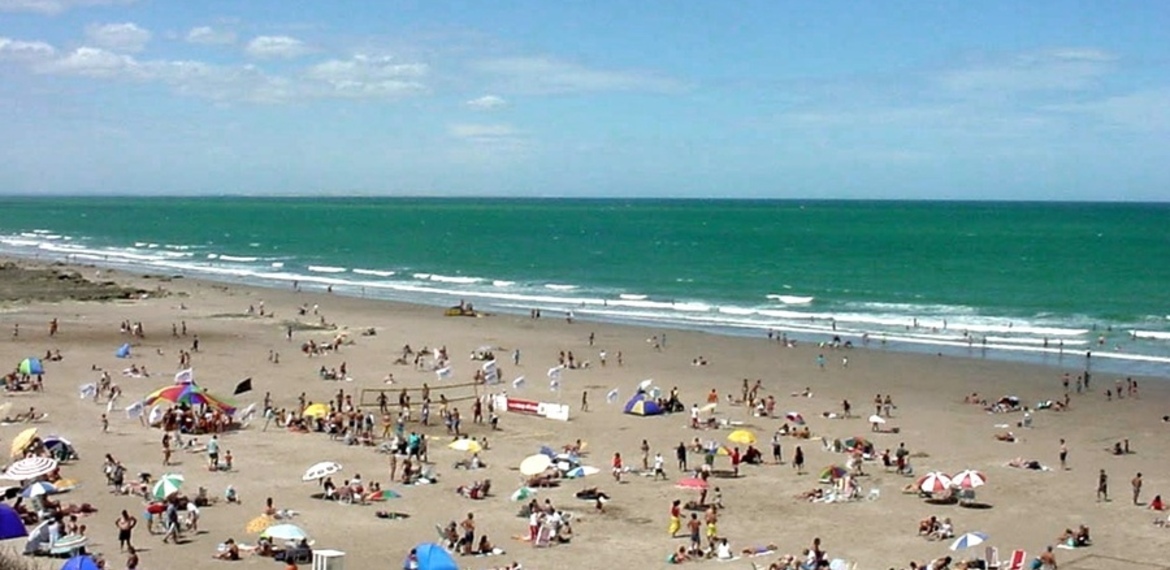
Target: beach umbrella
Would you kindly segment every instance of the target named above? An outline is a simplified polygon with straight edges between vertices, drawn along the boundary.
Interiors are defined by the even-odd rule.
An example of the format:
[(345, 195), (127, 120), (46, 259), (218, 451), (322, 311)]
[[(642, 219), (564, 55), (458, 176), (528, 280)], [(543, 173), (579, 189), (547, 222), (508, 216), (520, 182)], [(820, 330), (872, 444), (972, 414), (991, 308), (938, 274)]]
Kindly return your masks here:
[(235, 413), (236, 405), (229, 400), (215, 395), (203, 388), (193, 383), (185, 383), (183, 384), (174, 384), (162, 387), (147, 395), (143, 401), (145, 405), (152, 405), (160, 401), (165, 401), (177, 404), (185, 404), (190, 406), (205, 405), (219, 411), (229, 414)]
[(30, 357), (21, 361), (18, 367), (18, 372), (27, 375), (37, 375), (44, 374), (44, 370), (43, 365), (40, 359), (34, 357)]
[(29, 480), (51, 472), (58, 467), (58, 462), (54, 459), (41, 456), (35, 456), (22, 459), (11, 464), (3, 474), (3, 478), (12, 480), (21, 481)]
[(275, 518), (267, 515), (262, 515), (254, 518), (245, 525), (245, 532), (251, 534), (259, 534), (275, 523)]
[(518, 489), (510, 495), (510, 500), (514, 502), (518, 502), (526, 500), (537, 494), (537, 490), (533, 488), (525, 486)]
[(983, 473), (973, 470), (968, 469), (957, 473), (952, 479), (953, 484), (963, 489), (973, 489), (986, 484), (986, 478)]
[(293, 541), (308, 540), (308, 535), (303, 529), (296, 525), (284, 523), (271, 526), (265, 529), (260, 536), (264, 538), (268, 538), (276, 540)]
[(184, 477), (180, 474), (168, 473), (161, 476), (152, 488), (152, 496), (159, 500), (163, 500), (173, 494), (178, 492), (184, 481)]
[(826, 467), (820, 472), (819, 479), (824, 480), (834, 480), (843, 478), (848, 474), (848, 470), (845, 468), (834, 464)]
[(805, 420), (801, 414), (794, 411), (790, 411), (785, 416), (787, 420), (792, 422), (798, 425), (805, 425)]
[(382, 489), (378, 494), (373, 497), (376, 499), (392, 499), (401, 498), (401, 494), (396, 491), (389, 489)]
[(21, 492), (21, 496), (28, 498), (53, 494), (58, 491), (57, 487), (51, 483), (43, 481), (39, 481), (26, 486)]
[(28, 532), (19, 514), (9, 504), (0, 503), (0, 540), (6, 540), (15, 538), (28, 536)]
[(328, 406), (322, 403), (317, 403), (307, 406), (302, 413), (302, 416), (317, 418), (324, 418), (329, 414), (329, 410)]
[(965, 549), (976, 546), (985, 542), (988, 538), (987, 534), (980, 532), (968, 532), (958, 537), (950, 546), (950, 550), (955, 551)]
[(482, 445), (476, 440), (469, 438), (460, 438), (448, 444), (448, 448), (458, 451), (477, 453), (482, 451)]
[(11, 446), (11, 456), (15, 457), (22, 454), (30, 445), (38, 433), (38, 429), (34, 427), (23, 430), (13, 438)]
[(67, 560), (63, 565), (60, 570), (99, 570), (99, 567), (95, 561), (89, 555), (82, 555), (80, 556), (75, 556)]
[(524, 459), (519, 466), (519, 471), (526, 476), (532, 476), (542, 473), (550, 467), (552, 463), (552, 458), (544, 454), (535, 454)]
[(72, 552), (82, 548), (88, 544), (88, 537), (76, 534), (71, 534), (60, 537), (49, 546), (53, 551), (60, 552)]
[(708, 482), (698, 478), (690, 477), (682, 479), (676, 482), (676, 487), (681, 489), (696, 490), (708, 489)]
[(415, 556), (417, 560), (417, 566), (418, 570), (459, 570), (459, 566), (449, 552), (440, 545), (432, 543), (423, 543), (416, 546), (413, 550)]
[(873, 424), (883, 424), (888, 423), (886, 419), (880, 416), (876, 415), (871, 415), (868, 419), (869, 422)]
[(757, 438), (755, 434), (749, 430), (743, 429), (739, 429), (730, 433), (727, 438), (729, 442), (745, 445), (751, 445), (757, 443)]
[(336, 462), (327, 461), (325, 462), (320, 462), (308, 468), (302, 477), (302, 480), (307, 482), (322, 479), (342, 471), (342, 465)]
[(600, 471), (598, 468), (590, 466), (577, 466), (566, 471), (564, 475), (567, 478), (581, 478), (599, 473)]
[(950, 477), (943, 473), (938, 471), (928, 473), (916, 481), (916, 487), (924, 492), (933, 494), (946, 491), (952, 484)]

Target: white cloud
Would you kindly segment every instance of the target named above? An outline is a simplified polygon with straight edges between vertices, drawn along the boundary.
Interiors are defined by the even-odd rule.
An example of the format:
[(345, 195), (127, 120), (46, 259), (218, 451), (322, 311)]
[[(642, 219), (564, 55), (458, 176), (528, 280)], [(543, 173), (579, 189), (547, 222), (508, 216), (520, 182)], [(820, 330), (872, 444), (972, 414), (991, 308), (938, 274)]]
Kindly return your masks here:
[(507, 106), (507, 101), (501, 97), (493, 95), (487, 95), (466, 101), (465, 105), (470, 108), (475, 110), (488, 111), (497, 109)]
[(1108, 72), (1115, 57), (1101, 50), (1090, 48), (1065, 48), (1018, 54), (1013, 57), (1001, 60), (976, 63), (943, 73), (938, 79), (938, 83), (945, 89), (955, 92), (1007, 93), (1037, 91), (1070, 91), (1086, 89), (1096, 84), (1101, 77)]
[(59, 74), (109, 78), (119, 77), (126, 78), (141, 78), (141, 66), (133, 57), (98, 48), (88, 47), (81, 47), (60, 58), (49, 63), (43, 67), (43, 71)]
[(98, 25), (94, 24), (86, 27), (86, 36), (93, 45), (117, 52), (132, 53), (141, 51), (152, 37), (151, 32), (133, 23), (127, 22)]
[(449, 126), (449, 133), (454, 137), (465, 140), (478, 141), (486, 141), (513, 138), (519, 135), (518, 131), (510, 125), (502, 124), (455, 124)]
[(47, 15), (56, 15), (76, 7), (103, 6), (130, 4), (137, 0), (0, 0), (0, 11), (9, 12), (26, 12), (39, 13)]
[(236, 34), (228, 30), (217, 30), (208, 26), (199, 26), (191, 29), (186, 36), (186, 41), (190, 43), (210, 45), (226, 45), (235, 43), (236, 39)]
[(317, 83), (316, 88), (332, 92), (324, 95), (354, 98), (383, 98), (403, 96), (425, 91), (426, 87), (420, 80), (427, 75), (429, 69), (427, 65), (419, 63), (400, 63), (388, 56), (371, 56), (360, 54), (346, 60), (333, 59), (312, 66), (305, 71), (304, 77)]
[(28, 42), (0, 36), (0, 61), (11, 61), (31, 63), (45, 61), (52, 58), (56, 53), (55, 48), (47, 43), (38, 41)]
[(246, 53), (252, 57), (261, 59), (274, 58), (292, 59), (311, 52), (310, 48), (301, 40), (288, 36), (259, 36), (250, 41), (245, 49)]
[(473, 65), (476, 69), (495, 78), (503, 88), (519, 92), (546, 94), (585, 92), (622, 91), (651, 91), (655, 92), (674, 91), (682, 87), (680, 83), (672, 79), (649, 73), (595, 69), (547, 57), (511, 57), (485, 60)]

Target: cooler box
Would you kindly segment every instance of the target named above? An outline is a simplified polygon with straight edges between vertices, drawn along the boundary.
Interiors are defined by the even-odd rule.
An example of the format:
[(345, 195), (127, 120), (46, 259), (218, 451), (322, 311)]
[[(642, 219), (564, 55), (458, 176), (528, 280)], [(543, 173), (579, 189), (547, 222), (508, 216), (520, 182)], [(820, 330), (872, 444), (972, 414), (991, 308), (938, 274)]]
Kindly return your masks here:
[(312, 570), (344, 570), (344, 563), (345, 553), (341, 551), (333, 550), (313, 550)]

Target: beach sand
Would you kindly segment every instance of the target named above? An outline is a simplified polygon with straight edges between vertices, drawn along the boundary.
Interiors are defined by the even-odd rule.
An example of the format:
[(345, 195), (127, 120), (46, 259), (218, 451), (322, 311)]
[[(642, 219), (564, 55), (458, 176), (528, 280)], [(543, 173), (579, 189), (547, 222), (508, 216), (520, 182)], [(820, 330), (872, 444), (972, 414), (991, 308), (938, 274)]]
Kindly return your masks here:
[[(917, 535), (917, 522), (931, 515), (952, 518), (956, 532), (985, 531), (1004, 559), (1017, 547), (1037, 555), (1066, 528), (1089, 524), (1095, 542), (1090, 548), (1056, 551), (1062, 567), (1102, 569), (1167, 566), (1163, 552), (1170, 531), (1150, 524), (1158, 514), (1131, 503), (1130, 479), (1144, 473), (1143, 503), (1170, 487), (1167, 471), (1167, 388), (1163, 380), (1139, 378), (1140, 398), (1106, 401), (1103, 392), (1118, 378), (1094, 373), (1091, 394), (1072, 395), (1071, 411), (1034, 411), (1034, 428), (1018, 428), (1022, 413), (991, 414), (962, 400), (973, 391), (991, 400), (1010, 393), (1028, 404), (1063, 397), (1060, 369), (980, 359), (891, 353), (876, 345), (836, 350), (805, 344), (791, 349), (763, 338), (737, 338), (668, 330), (664, 350), (656, 351), (646, 339), (663, 331), (577, 321), (570, 324), (561, 315), (444, 317), (441, 309), (335, 296), (320, 290), (265, 289), (78, 267), (85, 277), (150, 292), (145, 298), (99, 302), (23, 293), (9, 283), (10, 299), (0, 301), (0, 363), (14, 367), (21, 359), (59, 348), (65, 360), (46, 363), (45, 392), (5, 393), (15, 412), (32, 406), (50, 415), (35, 427), (73, 440), (82, 460), (63, 465), (62, 474), (83, 483), (61, 501), (93, 503), (100, 512), (83, 518), (95, 549), (121, 569), (114, 520), (123, 508), (141, 518), (142, 500), (110, 493), (104, 483), (101, 459), (110, 452), (127, 466), (129, 474), (182, 472), (188, 495), (201, 485), (219, 496), (229, 484), (237, 488), (244, 504), (203, 508), (199, 532), (175, 547), (138, 528), (143, 569), (273, 565), (267, 558), (222, 563), (209, 558), (225, 538), (255, 544), (243, 526), (260, 513), (266, 496), (299, 513), (292, 522), (309, 531), (317, 547), (346, 551), (346, 569), (397, 568), (413, 544), (437, 539), (435, 527), (474, 512), (480, 531), (508, 554), (458, 560), (463, 568), (490, 568), (518, 560), (526, 568), (658, 567), (686, 539), (667, 536), (669, 502), (696, 498), (696, 492), (675, 489), (674, 446), (697, 437), (725, 443), (730, 430), (691, 430), (687, 413), (645, 418), (622, 414), (621, 406), (642, 379), (652, 378), (664, 392), (677, 386), (687, 406), (717, 389), (721, 400), (716, 417), (737, 422), (754, 431), (769, 462), (771, 434), (784, 420), (752, 417), (747, 408), (722, 403), (727, 393), (738, 397), (743, 379), (761, 379), (778, 412), (797, 411), (805, 415), (814, 437), (807, 442), (785, 437), (783, 465), (742, 466), (740, 478), (713, 478), (726, 504), (718, 525), (735, 550), (772, 543), (783, 553), (798, 554), (818, 536), (830, 557), (856, 562), (859, 569), (893, 568), (946, 555), (979, 557), (984, 547), (956, 553)], [(445, 448), (449, 437), (440, 425), (421, 430), (434, 438), (430, 454), (440, 479), (439, 484), (407, 487), (387, 481), (388, 457), (369, 448), (348, 447), (322, 434), (296, 434), (259, 422), (222, 436), (222, 446), (236, 457), (233, 472), (208, 472), (204, 455), (177, 452), (175, 467), (161, 466), (161, 430), (145, 428), (119, 410), (173, 379), (179, 349), (189, 349), (197, 333), (201, 349), (192, 356), (197, 383), (229, 396), (238, 381), (251, 376), (255, 390), (236, 398), (242, 407), (271, 391), (276, 407), (295, 407), (300, 393), (319, 403), (338, 393), (385, 388), (383, 377), (393, 372), (397, 388), (467, 383), (479, 365), (467, 356), (480, 345), (497, 346), (506, 384), (482, 390), (572, 406), (570, 422), (501, 412), (500, 432), (471, 422), (470, 402), (459, 402), (466, 432), (490, 439), (486, 470), (470, 472), (451, 468), (465, 454)], [(818, 486), (817, 473), (828, 464), (844, 464), (846, 456), (823, 450), (820, 439), (869, 437), (880, 451), (906, 443), (916, 473), (978, 469), (989, 481), (976, 492), (983, 509), (931, 504), (901, 489), (914, 480), (867, 461), (860, 483), (864, 491), (880, 489), (879, 499), (838, 504), (809, 503), (794, 496)], [(588, 442), (586, 462), (602, 472), (584, 480), (568, 480), (537, 495), (576, 515), (574, 542), (540, 550), (512, 538), (528, 531), (508, 495), (519, 485), (518, 463), (544, 445), (558, 447), (578, 439)], [(403, 495), (376, 506), (349, 506), (311, 498), (319, 486), (300, 481), (306, 467), (327, 459), (345, 465), (336, 481), (359, 474)], [(297, 330), (288, 342), (284, 330), (303, 304), (314, 305), (353, 340), (336, 354), (309, 358), (297, 350), (302, 341), (329, 341), (338, 331)], [(392, 363), (403, 345), (447, 347), (453, 363), (451, 380)], [(670, 483), (630, 474), (619, 485), (608, 475), (611, 455), (620, 451), (627, 465), (640, 465), (642, 439), (665, 457)], [(78, 386), (98, 379), (93, 365), (110, 371), (124, 392), (105, 434), (98, 421), (107, 404), (78, 398)], [(889, 422), (900, 434), (871, 433), (874, 394), (891, 394), (897, 406)], [(557, 364), (558, 351), (571, 351), (590, 368), (564, 371), (559, 394), (549, 389), (546, 371)], [(458, 496), (454, 488), (486, 477), (493, 481), (494, 496), (478, 502)], [(572, 495), (586, 486), (598, 486), (613, 498), (602, 515)], [(345, 361), (353, 382), (321, 381), (316, 371)], [(1097, 502), (1094, 493), (1099, 469), (1109, 472), (1111, 502)], [(1039, 460), (1052, 471), (1017, 470), (1004, 465), (1015, 457)], [(121, 321), (143, 322), (146, 338), (136, 341), (118, 331)], [(808, 473), (798, 476), (789, 462), (796, 444), (804, 449)], [(822, 419), (822, 411), (840, 412), (843, 398), (853, 403), (854, 419)], [(149, 368), (151, 378), (126, 378), (119, 373), (132, 363)], [(1068, 440), (1070, 471), (1059, 470), (1058, 439)], [(1018, 443), (996, 442), (997, 424), (1010, 424)], [(1114, 457), (1106, 448), (1127, 437), (1133, 454)], [(408, 513), (409, 519), (387, 521), (374, 516), (378, 509)], [(117, 359), (113, 353), (124, 342), (133, 342), (133, 358)], [(5, 444), (28, 425), (0, 426)], [(186, 321), (188, 337), (171, 337), (171, 325)], [(578, 411), (583, 390), (589, 392), (590, 412)], [(746, 561), (693, 563), (748, 568)], [(520, 391), (508, 385), (519, 374), (528, 379)], [(606, 404), (605, 394), (618, 387), (619, 403)], [(57, 317), (60, 331), (50, 339), (47, 323)], [(262, 302), (268, 317), (246, 314)], [(512, 365), (511, 350), (521, 349), (521, 365)], [(280, 352), (280, 364), (268, 362), (269, 350)], [(727, 457), (718, 458), (715, 469), (729, 469)], [(605, 349), (609, 365), (600, 367), (598, 352)], [(466, 388), (449, 392), (451, 398), (473, 393)], [(776, 556), (750, 559), (764, 567)], [(814, 397), (792, 397), (809, 386)], [(709, 365), (691, 365), (701, 355)]]

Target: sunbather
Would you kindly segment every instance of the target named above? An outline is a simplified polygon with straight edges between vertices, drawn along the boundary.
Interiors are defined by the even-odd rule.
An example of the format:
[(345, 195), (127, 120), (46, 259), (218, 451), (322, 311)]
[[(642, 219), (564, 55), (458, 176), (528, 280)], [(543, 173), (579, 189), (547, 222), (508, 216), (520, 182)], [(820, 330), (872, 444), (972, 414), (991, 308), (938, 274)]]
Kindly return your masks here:
[(997, 433), (994, 436), (996, 440), (1006, 442), (1016, 442), (1017, 439), (1013, 432), (1009, 431), (1005, 432)]

